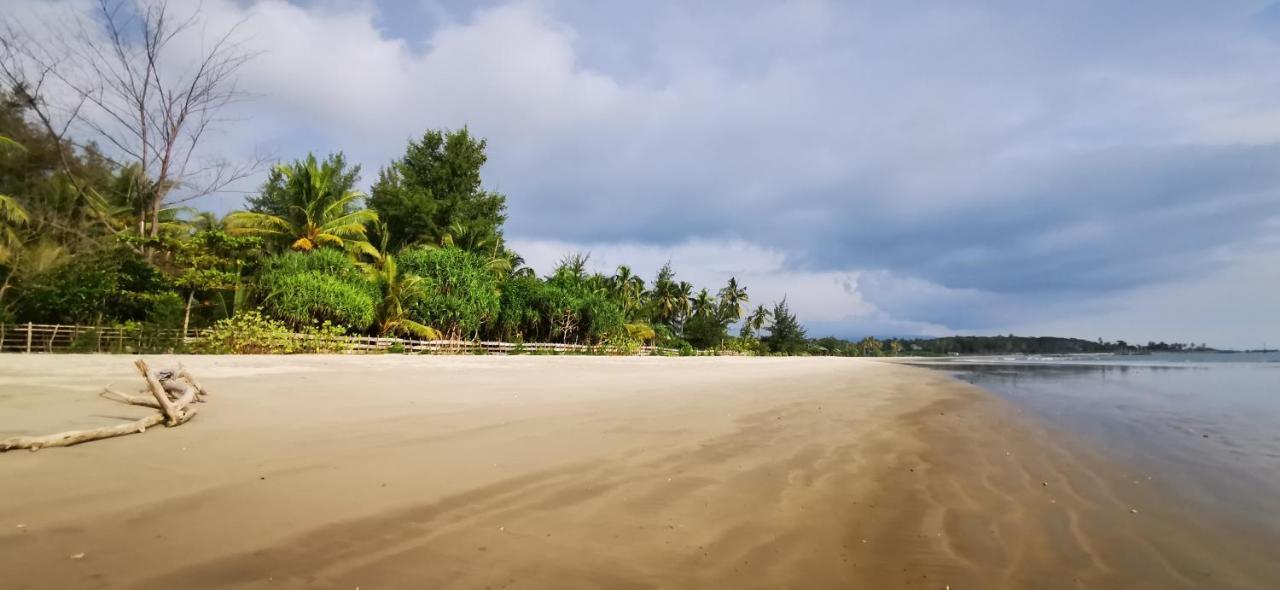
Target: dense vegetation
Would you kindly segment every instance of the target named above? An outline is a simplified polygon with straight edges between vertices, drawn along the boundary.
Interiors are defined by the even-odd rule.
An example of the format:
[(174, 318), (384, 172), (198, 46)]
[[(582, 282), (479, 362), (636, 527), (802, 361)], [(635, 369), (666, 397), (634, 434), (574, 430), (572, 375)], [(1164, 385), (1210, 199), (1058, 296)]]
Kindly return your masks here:
[(227, 331), (312, 332), (611, 345), (625, 349), (649, 343), (681, 350), (706, 349), (795, 353), (807, 350), (803, 330), (784, 302), (747, 313), (748, 291), (733, 278), (719, 288), (700, 288), (679, 279), (669, 264), (649, 282), (622, 265), (612, 274), (589, 272), (587, 255), (568, 254), (548, 276), (537, 276), (504, 241), (505, 195), (482, 189), (480, 171), (485, 161), (485, 143), (465, 130), (431, 130), (409, 144), (405, 154), (382, 170), (368, 198), (357, 189), (361, 173), (339, 153), (276, 165), (243, 209), (221, 217), (207, 211), (165, 206), (156, 236), (136, 222), (146, 203), (132, 197), (136, 171), (103, 157), (94, 146), (43, 134), (20, 99), (0, 95), (0, 135), (11, 139), (0, 154), (2, 227), (0, 321), (104, 325), (132, 322), (167, 328), (217, 327), (218, 350), (257, 350), (254, 339), (231, 345)]

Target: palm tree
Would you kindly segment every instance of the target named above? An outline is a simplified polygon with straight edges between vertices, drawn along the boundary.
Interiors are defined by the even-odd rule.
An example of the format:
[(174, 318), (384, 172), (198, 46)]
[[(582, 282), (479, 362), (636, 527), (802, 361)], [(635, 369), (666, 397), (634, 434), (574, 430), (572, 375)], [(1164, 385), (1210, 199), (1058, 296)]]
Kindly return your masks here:
[(760, 305), (747, 315), (742, 327), (741, 334), (744, 337), (748, 337), (760, 331), (768, 321), (769, 317), (769, 311), (762, 305)]
[(610, 285), (612, 293), (619, 298), (623, 298), (629, 283), (635, 276), (630, 267), (625, 265), (618, 266), (612, 279)]
[(681, 281), (678, 285), (678, 290), (682, 304), (678, 314), (683, 318), (689, 316), (692, 310), (693, 296), (692, 292), (693, 286), (690, 282)]
[(440, 331), (410, 319), (405, 309), (419, 299), (425, 296), (425, 290), (422, 279), (416, 275), (400, 273), (393, 256), (389, 254), (383, 254), (376, 264), (366, 265), (366, 272), (371, 282), (378, 286), (383, 297), (376, 310), (379, 336), (398, 334), (421, 337), (428, 339), (437, 339), (441, 337)]
[(29, 220), (29, 216), (23, 207), (13, 198), (5, 195), (0, 195), (0, 264), (8, 262), (13, 253), (12, 249), (20, 243), (20, 238), (17, 231), (18, 227), (26, 224)]
[(227, 232), (238, 235), (255, 235), (288, 239), (293, 250), (308, 251), (327, 245), (377, 256), (376, 249), (367, 241), (366, 226), (379, 218), (374, 210), (353, 208), (364, 195), (356, 190), (337, 191), (339, 169), (327, 164), (319, 165), (313, 155), (305, 160), (278, 166), (277, 170), (287, 178), (286, 185), (295, 189), (288, 194), (290, 201), (290, 213), (285, 216), (239, 210), (226, 217)]
[(628, 319), (634, 318), (635, 314), (641, 307), (645, 293), (644, 288), (644, 281), (638, 276), (634, 275), (629, 267), (625, 265), (620, 265), (610, 282), (611, 292), (620, 301)]
[[(15, 199), (7, 195), (0, 194), (0, 264), (8, 262), (12, 256), (12, 248), (18, 245), (20, 241), (17, 231), (18, 226), (26, 225), (29, 220), (28, 213)], [(21, 150), (25, 149), (20, 144), (7, 137), (0, 136), (0, 146), (11, 147)]]
[(742, 315), (742, 304), (749, 302), (745, 287), (740, 286), (735, 277), (731, 277), (725, 287), (719, 291), (718, 295), (722, 303), (725, 318), (734, 321), (741, 319)]
[(704, 288), (699, 291), (697, 295), (690, 300), (690, 306), (692, 311), (692, 315), (705, 315), (710, 313), (714, 310), (715, 302), (711, 297), (707, 289)]
[(226, 229), (226, 217), (220, 218), (214, 213), (210, 211), (199, 211), (188, 224), (197, 232), (204, 231), (218, 231)]

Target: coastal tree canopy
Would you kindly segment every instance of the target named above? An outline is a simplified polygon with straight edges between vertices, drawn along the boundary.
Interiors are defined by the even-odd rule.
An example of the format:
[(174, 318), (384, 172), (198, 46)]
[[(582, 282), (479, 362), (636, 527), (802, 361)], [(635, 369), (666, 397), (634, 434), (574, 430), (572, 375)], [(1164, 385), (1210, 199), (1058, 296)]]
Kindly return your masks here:
[(483, 188), (480, 171), (487, 160), (485, 140), (473, 137), (467, 128), (452, 131), (430, 129), (418, 140), (411, 140), (404, 155), (381, 170), (367, 204), (386, 221), (390, 248), (397, 249), (416, 244), (440, 245), (447, 242), (470, 250), (499, 251), (502, 244), (502, 226), (506, 219), (506, 196)]

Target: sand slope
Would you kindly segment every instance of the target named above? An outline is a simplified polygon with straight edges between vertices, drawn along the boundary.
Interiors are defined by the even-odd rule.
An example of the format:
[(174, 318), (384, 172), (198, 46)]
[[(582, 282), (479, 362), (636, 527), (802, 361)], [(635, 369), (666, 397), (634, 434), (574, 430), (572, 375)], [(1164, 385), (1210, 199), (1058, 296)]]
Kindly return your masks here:
[[(1249, 587), (1280, 577), (1261, 549), (1183, 514), (1158, 493), (1158, 481), (1127, 473), (1064, 445), (996, 400), (933, 371), (865, 360), (840, 359), (302, 356), (183, 358), (215, 395), (190, 425), (68, 448), (0, 454), (0, 588), (179, 587), (489, 588), (824, 587), (1018, 588)], [(93, 396), (108, 382), (123, 390), (139, 383), (126, 356), (0, 356), (0, 436), (113, 422), (133, 413)]]

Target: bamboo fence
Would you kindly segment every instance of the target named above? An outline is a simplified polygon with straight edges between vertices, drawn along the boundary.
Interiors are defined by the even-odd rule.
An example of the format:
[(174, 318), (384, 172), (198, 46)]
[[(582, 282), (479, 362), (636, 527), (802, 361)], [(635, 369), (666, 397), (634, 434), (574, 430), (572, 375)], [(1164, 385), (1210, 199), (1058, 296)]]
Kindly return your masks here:
[[(0, 324), (0, 352), (21, 353), (65, 353), (72, 352), (127, 353), (177, 351), (200, 336), (200, 330), (157, 329), (135, 326), (93, 326), (36, 324), (32, 323)], [(364, 336), (332, 336), (309, 334), (293, 334), (287, 337), (300, 349), (336, 350), (354, 354), (398, 352), (433, 354), (618, 354), (617, 350), (611, 347), (563, 343), (517, 343), (490, 341), (426, 340)], [(635, 354), (643, 356), (674, 356), (679, 353), (676, 349), (646, 346), (637, 348)]]

